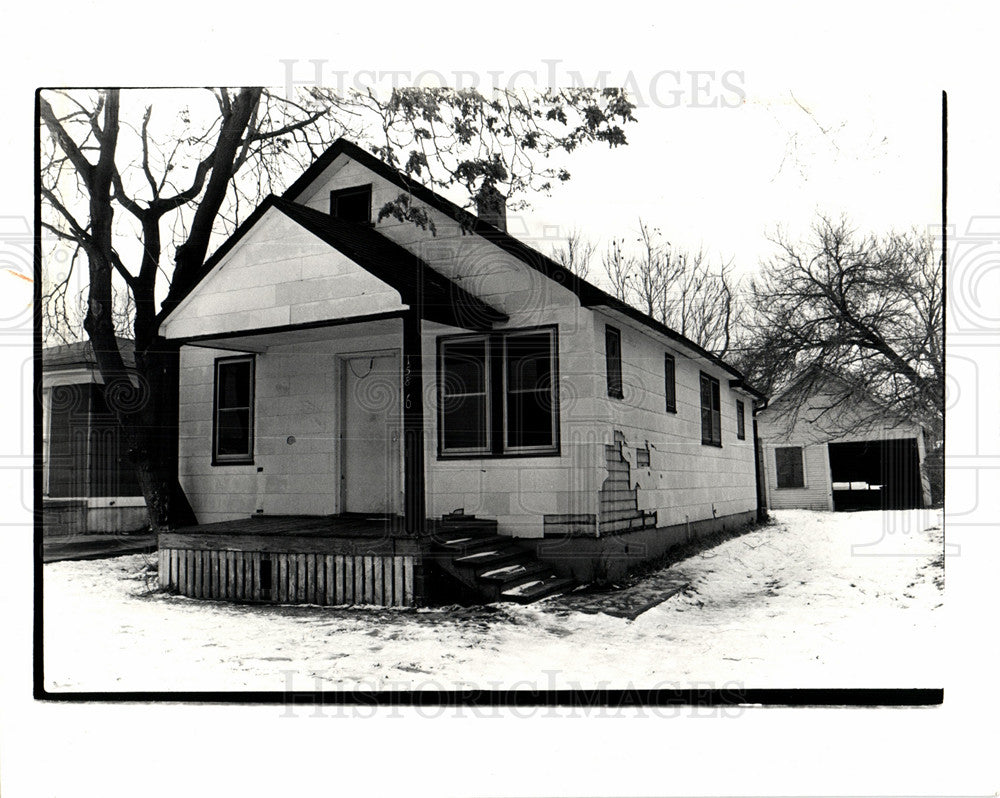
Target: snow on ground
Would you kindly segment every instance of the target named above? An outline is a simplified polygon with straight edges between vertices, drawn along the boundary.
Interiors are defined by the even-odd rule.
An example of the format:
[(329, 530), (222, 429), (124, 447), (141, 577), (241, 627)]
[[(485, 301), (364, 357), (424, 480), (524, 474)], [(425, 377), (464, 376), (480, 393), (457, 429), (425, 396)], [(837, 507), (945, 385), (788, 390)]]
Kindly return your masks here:
[(776, 522), (702, 552), (671, 567), (691, 586), (631, 621), (601, 613), (587, 614), (559, 606), (558, 599), (524, 607), (505, 604), (479, 608), (405, 610), (243, 606), (149, 593), (140, 571), (153, 560), (140, 554), (102, 560), (53, 563), (44, 566), (44, 661), (46, 686), (53, 691), (301, 690), (330, 689), (514, 689), (704, 687), (940, 687), (940, 646), (936, 634), (943, 598), (942, 535), (938, 511), (831, 513), (785, 511), (774, 513)]

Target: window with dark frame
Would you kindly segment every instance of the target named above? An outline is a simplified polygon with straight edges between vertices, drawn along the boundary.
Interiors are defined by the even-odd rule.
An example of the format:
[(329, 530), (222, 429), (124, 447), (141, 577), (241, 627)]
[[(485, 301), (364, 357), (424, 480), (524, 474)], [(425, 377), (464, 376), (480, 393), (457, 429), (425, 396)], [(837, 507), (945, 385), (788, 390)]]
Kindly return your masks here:
[(665, 353), (664, 358), (665, 390), (665, 396), (666, 412), (677, 413), (676, 397), (675, 359), (670, 353)]
[(332, 217), (347, 221), (368, 224), (372, 223), (372, 184), (360, 186), (330, 191), (330, 212)]
[(803, 448), (797, 447), (779, 447), (775, 449), (775, 455), (777, 482), (777, 488), (804, 488)]
[(721, 446), (721, 418), (720, 385), (717, 379), (702, 372), (700, 376), (702, 443), (706, 445)]
[(555, 328), (495, 332), (487, 335), (439, 338), (439, 451), (442, 456), (508, 456), (558, 453), (557, 335)]
[(253, 462), (253, 442), (254, 358), (250, 356), (215, 359), (213, 445), (213, 464), (249, 464)]
[(741, 400), (736, 400), (737, 420), (737, 438), (740, 440), (746, 440), (745, 421), (745, 403)]
[(623, 399), (623, 391), (621, 349), (621, 335), (619, 330), (611, 326), (606, 326), (606, 357), (607, 391), (608, 397)]

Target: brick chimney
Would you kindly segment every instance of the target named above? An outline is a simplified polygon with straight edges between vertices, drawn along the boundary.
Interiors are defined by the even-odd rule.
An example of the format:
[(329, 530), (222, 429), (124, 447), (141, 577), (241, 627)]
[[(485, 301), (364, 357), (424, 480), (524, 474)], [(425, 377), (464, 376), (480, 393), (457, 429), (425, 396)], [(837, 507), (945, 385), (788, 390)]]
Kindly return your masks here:
[(476, 195), (477, 217), (502, 231), (506, 232), (507, 228), (506, 211), (506, 197), (491, 184), (484, 184)]

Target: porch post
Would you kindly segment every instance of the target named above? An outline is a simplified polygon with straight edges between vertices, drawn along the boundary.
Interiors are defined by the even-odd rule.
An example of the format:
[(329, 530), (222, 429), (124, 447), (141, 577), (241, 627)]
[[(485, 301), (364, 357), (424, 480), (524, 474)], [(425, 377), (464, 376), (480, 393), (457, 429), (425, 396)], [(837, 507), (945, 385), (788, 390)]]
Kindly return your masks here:
[(410, 309), (403, 314), (403, 424), (404, 446), (404, 519), (406, 533), (416, 535), (424, 532), (425, 522), (424, 418), (423, 411), (423, 376), (421, 346), (421, 321), (417, 309)]

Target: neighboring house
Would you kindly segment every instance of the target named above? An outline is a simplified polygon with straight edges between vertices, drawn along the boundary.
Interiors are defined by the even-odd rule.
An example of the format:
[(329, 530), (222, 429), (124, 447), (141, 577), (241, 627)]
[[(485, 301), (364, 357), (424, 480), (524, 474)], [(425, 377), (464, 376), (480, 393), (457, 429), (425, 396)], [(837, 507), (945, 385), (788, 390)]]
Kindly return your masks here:
[[(580, 579), (594, 574), (612, 539), (627, 561), (645, 559), (699, 532), (752, 520), (758, 507), (751, 405), (760, 397), (734, 368), (673, 331), (574, 275), (507, 232), (502, 196), (481, 197), (478, 219), (342, 138), (280, 197), (269, 196), (209, 260), (200, 281), (164, 318), (160, 332), (180, 346), (179, 479), (201, 524), (255, 516), (308, 515), (399, 516), (411, 536), (453, 511), (496, 521), (494, 527)], [(401, 195), (427, 215), (428, 225), (377, 217), (380, 207)]]
[(806, 508), (820, 510), (905, 509), (930, 505), (930, 483), (925, 472), (925, 430), (919, 423), (886, 410), (881, 404), (836, 376), (808, 370), (757, 413), (758, 433), (762, 445), (768, 507), (772, 509)]
[[(47, 535), (132, 531), (146, 526), (145, 504), (132, 467), (127, 463), (118, 425), (106, 401), (103, 383), (90, 341), (48, 347), (42, 351), (42, 437), (43, 525)], [(127, 367), (134, 366), (134, 347), (131, 341), (119, 338), (119, 347)]]

